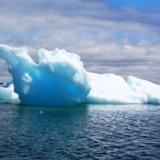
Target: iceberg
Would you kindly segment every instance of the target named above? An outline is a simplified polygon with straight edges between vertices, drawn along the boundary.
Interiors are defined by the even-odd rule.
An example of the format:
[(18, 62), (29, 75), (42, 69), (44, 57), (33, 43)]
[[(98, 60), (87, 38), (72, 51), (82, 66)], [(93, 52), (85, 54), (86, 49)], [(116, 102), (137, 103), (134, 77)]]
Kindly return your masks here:
[(148, 81), (137, 78), (132, 76), (128, 76), (127, 80), (120, 76), (111, 73), (105, 74), (101, 74), (88, 72), (84, 69), (83, 64), (79, 56), (73, 53), (67, 52), (63, 50), (56, 49), (52, 51), (49, 51), (42, 48), (38, 52), (39, 58), (39, 62), (40, 63), (36, 64), (27, 53), (27, 48), (16, 48), (4, 45), (0, 45), (0, 58), (5, 59), (8, 65), (8, 72), (12, 75), (13, 81), (9, 83), (7, 83), (2, 87), (0, 87), (0, 99), (19, 99), (20, 103), (24, 105), (51, 106), (74, 106), (82, 103), (95, 104), (114, 104), (149, 103), (156, 104), (160, 104), (160, 86)]
[(88, 78), (87, 73), (83, 67), (83, 63), (80, 61), (80, 57), (75, 54), (67, 52), (64, 50), (55, 49), (54, 51), (48, 51), (44, 49), (40, 49), (38, 52), (39, 58), (39, 64), (36, 64), (27, 53), (27, 48), (15, 48), (4, 45), (0, 45), (0, 57), (6, 60), (8, 64), (8, 70), (11, 74), (13, 78), (14, 88), (14, 92), (18, 94), (19, 98), (21, 104), (27, 105), (48, 106), (73, 106), (85, 102), (87, 96), (90, 90), (89, 82)]

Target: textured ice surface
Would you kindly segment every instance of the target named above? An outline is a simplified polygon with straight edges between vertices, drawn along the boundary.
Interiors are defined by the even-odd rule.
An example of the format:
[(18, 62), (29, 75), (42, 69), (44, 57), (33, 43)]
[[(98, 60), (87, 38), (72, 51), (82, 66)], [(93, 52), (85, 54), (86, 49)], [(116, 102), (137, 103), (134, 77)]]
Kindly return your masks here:
[(27, 105), (37, 105), (48, 106), (46, 105), (53, 106), (51, 105), (58, 106), (70, 106), (77, 105), (81, 103), (85, 102), (87, 96), (90, 90), (87, 75), (79, 56), (72, 53), (67, 52), (64, 50), (55, 49), (54, 51), (48, 51), (44, 49), (40, 49), (38, 53), (39, 57), (39, 64), (36, 64), (27, 53), (26, 48), (12, 48), (1, 44), (0, 49), (0, 57), (5, 59), (9, 66), (8, 70), (12, 74), (14, 86), (14, 90), (19, 96), (21, 103)]
[(8, 64), (8, 71), (12, 74), (14, 87), (14, 93), (12, 88), (8, 87), (13, 85), (6, 84), (6, 88), (0, 87), (0, 99), (14, 98), (13, 94), (17, 93), (19, 97), (21, 103), (26, 105), (57, 106), (72, 106), (77, 105), (84, 102), (87, 103), (111, 104), (134, 103), (151, 103), (160, 104), (160, 86), (152, 83), (148, 81), (129, 76), (126, 83), (123, 77), (112, 74), (101, 74), (86, 72), (81, 61), (79, 56), (75, 54), (67, 52), (64, 50), (55, 49), (54, 51), (48, 51), (44, 49), (40, 49), (38, 52), (39, 58), (39, 64), (36, 64), (27, 53), (27, 48), (14, 48), (4, 45), (0, 45), (0, 57), (6, 60)]

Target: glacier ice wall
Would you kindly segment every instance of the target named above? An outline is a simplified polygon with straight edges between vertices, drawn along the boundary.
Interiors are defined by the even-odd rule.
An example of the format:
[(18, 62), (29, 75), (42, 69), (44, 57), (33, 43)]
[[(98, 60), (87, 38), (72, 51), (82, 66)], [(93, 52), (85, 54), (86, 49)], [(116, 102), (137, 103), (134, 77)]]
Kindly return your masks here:
[(83, 63), (80, 61), (80, 57), (72, 53), (67, 52), (64, 50), (55, 49), (54, 51), (48, 51), (44, 49), (40, 49), (38, 52), (39, 58), (39, 64), (36, 64), (27, 53), (26, 48), (14, 48), (4, 45), (0, 45), (0, 57), (5, 59), (8, 64), (8, 71), (12, 74), (14, 86), (14, 92), (18, 94), (20, 102), (25, 105), (54, 106), (70, 106), (77, 105), (81, 103), (85, 102), (87, 96), (90, 90), (87, 73), (83, 67)]

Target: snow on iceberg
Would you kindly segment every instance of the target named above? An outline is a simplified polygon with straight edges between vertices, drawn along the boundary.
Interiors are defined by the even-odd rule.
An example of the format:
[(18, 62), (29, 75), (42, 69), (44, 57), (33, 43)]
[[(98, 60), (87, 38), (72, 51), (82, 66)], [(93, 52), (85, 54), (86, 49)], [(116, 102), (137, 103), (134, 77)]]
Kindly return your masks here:
[(129, 76), (126, 83), (123, 77), (112, 74), (101, 74), (86, 72), (81, 61), (79, 56), (75, 54), (67, 52), (64, 50), (55, 49), (54, 51), (48, 51), (44, 49), (40, 49), (38, 52), (39, 58), (39, 64), (36, 64), (27, 53), (27, 48), (14, 48), (4, 45), (0, 45), (0, 57), (6, 60), (8, 64), (8, 71), (12, 74), (14, 87), (14, 93), (13, 89), (6, 92), (1, 86), (0, 91), (2, 90), (0, 99), (3, 99), (7, 97), (13, 98), (11, 94), (18, 94), (21, 104), (29, 105), (50, 106), (72, 106), (77, 105), (84, 102), (86, 103), (105, 104), (113, 104), (136, 103), (149, 103), (160, 104), (160, 86), (144, 80)]
[(75, 54), (67, 52), (64, 50), (55, 49), (54, 51), (48, 51), (44, 49), (40, 49), (38, 52), (39, 58), (39, 64), (36, 64), (27, 53), (27, 48), (14, 48), (4, 45), (0, 45), (0, 57), (5, 59), (8, 64), (8, 71), (12, 74), (14, 86), (14, 92), (18, 94), (20, 102), (25, 105), (54, 106), (73, 106), (85, 102), (87, 96), (90, 90), (87, 73), (83, 67), (83, 63), (80, 61), (80, 57)]

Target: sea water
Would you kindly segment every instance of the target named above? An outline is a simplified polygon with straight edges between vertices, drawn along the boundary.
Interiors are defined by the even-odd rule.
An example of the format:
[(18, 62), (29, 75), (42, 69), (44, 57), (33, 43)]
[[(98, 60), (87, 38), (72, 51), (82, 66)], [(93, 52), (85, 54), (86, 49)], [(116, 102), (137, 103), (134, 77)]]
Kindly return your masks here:
[(56, 107), (54, 108), (44, 107), (20, 106), (9, 103), (0, 103), (0, 159), (5, 160), (11, 159), (16, 160), (33, 160), (37, 159), (56, 160), (93, 160), (122, 159), (133, 160), (138, 159), (143, 160), (156, 160), (160, 159), (160, 105), (90, 105), (86, 105), (86, 104), (74, 107)]

